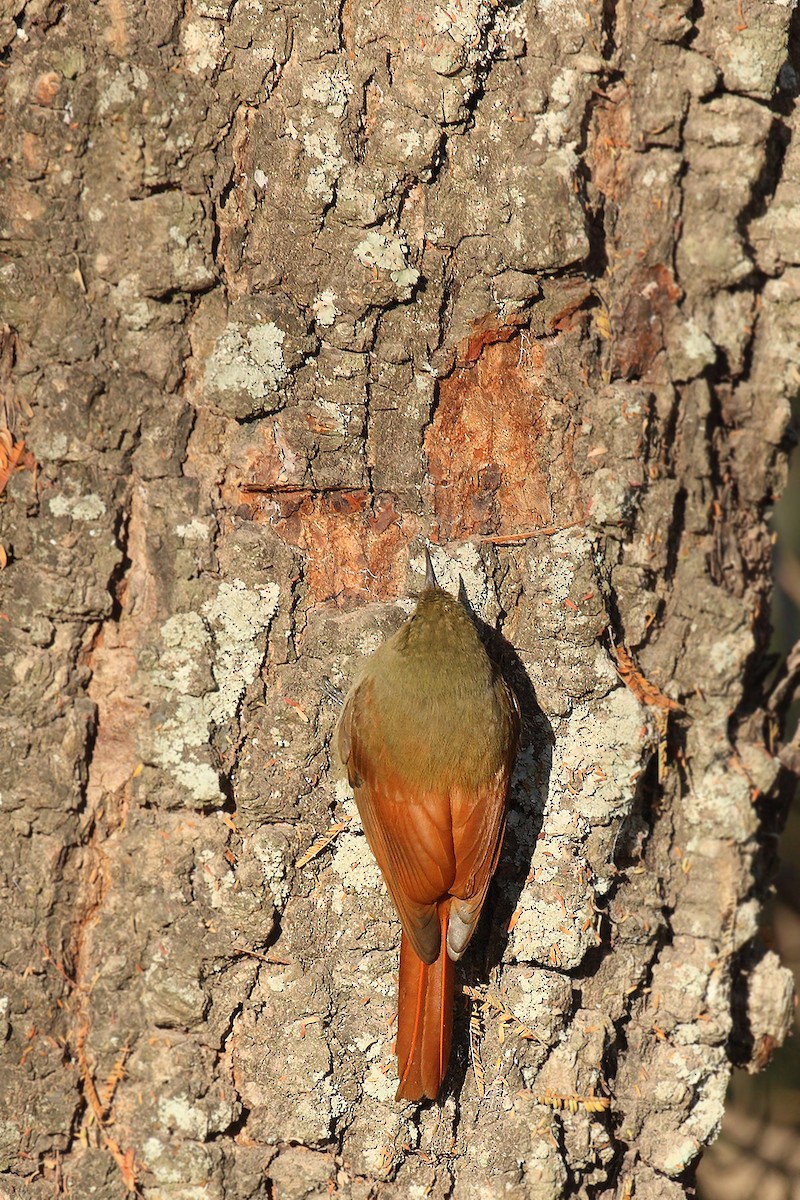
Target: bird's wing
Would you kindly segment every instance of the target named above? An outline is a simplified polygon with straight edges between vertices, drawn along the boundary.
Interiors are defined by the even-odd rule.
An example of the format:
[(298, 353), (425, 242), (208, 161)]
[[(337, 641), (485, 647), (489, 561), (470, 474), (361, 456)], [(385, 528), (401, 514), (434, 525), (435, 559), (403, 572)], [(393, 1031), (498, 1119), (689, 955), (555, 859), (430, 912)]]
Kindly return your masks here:
[(338, 741), (339, 754), (345, 764), (368, 841), (378, 863), (406, 934), (419, 958), (430, 965), (437, 958), (440, 945), (440, 929), (436, 903), (450, 892), (456, 871), (449, 795), (432, 791), (421, 793), (418, 788), (410, 788), (395, 764), (390, 763), (380, 749), (382, 739), (368, 736), (375, 724), (374, 705), (371, 713), (372, 685), (368, 677), (349, 696), (339, 722)]
[(447, 940), (450, 956), (458, 960), (464, 952), (477, 924), (489, 884), (498, 862), (506, 824), (508, 788), (519, 736), (519, 707), (515, 696), (499, 678), (497, 688), (500, 721), (507, 724), (507, 756), (493, 775), (484, 783), (454, 790), (451, 797), (453, 839), (456, 850), (456, 875), (450, 890), (454, 898), (451, 907)]
[(456, 960), (461, 958), (475, 930), (491, 879), (498, 862), (505, 829), (507, 808), (508, 771), (503, 769), (489, 784), (480, 789), (460, 789), (452, 794), (454, 844), (457, 848), (457, 873), (451, 889), (452, 899), (447, 939), (449, 955)]

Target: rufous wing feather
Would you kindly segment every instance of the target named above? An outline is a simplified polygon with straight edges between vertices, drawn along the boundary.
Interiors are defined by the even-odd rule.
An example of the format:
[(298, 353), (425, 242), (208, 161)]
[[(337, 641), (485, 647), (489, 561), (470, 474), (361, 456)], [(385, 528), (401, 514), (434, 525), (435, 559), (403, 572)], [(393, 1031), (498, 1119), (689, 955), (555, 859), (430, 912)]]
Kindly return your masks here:
[(447, 939), (450, 956), (457, 960), (462, 956), (474, 932), (500, 854), (505, 829), (507, 810), (508, 769), (504, 767), (487, 787), (477, 792), (455, 791), (451, 801), (453, 816), (453, 838), (457, 854), (457, 872), (450, 890), (453, 897)]
[(361, 731), (369, 725), (369, 684), (366, 680), (348, 700), (348, 708), (340, 718), (339, 748), (346, 765), (366, 836), (380, 868), (406, 934), (418, 957), (430, 964), (438, 957), (440, 932), (435, 903), (449, 892), (456, 873), (449, 795), (412, 790), (395, 767), (371, 753)]

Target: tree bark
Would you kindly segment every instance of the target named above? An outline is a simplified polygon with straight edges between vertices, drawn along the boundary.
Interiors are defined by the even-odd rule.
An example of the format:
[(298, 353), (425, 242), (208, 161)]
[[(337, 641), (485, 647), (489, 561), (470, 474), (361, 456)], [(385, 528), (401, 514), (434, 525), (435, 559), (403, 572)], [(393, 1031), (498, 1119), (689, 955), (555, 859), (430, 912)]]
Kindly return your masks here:
[[(5, 148), (0, 541), (2, 881), (6, 917), (0, 935), (0, 1195), (234, 1199), (315, 1197), (682, 1198), (719, 1123), (732, 1064), (761, 1067), (790, 1024), (792, 980), (758, 936), (788, 790), (766, 694), (771, 506), (783, 483), (800, 344), (800, 139), (797, 133), (798, 21), (787, 4), (490, 2), (256, 3), (15, 0), (2, 20)], [(345, 788), (329, 763), (336, 690), (407, 611), (429, 537), (440, 582), (469, 599), (520, 698), (525, 725), (504, 852), (483, 922), (463, 967), (450, 1074), (439, 1104), (398, 1105), (392, 1046), (399, 928)]]

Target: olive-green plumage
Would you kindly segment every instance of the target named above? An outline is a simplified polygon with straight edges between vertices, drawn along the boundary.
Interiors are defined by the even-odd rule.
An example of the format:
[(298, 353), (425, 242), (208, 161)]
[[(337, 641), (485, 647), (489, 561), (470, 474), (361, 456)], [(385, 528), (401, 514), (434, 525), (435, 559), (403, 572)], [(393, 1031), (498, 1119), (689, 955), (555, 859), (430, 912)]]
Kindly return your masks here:
[(361, 684), (368, 682), (372, 690), (372, 704), (379, 719), (360, 730), (365, 754), (378, 754), (389, 767), (403, 766), (406, 782), (445, 787), (454, 781), (467, 778), (476, 784), (493, 777), (508, 755), (508, 743), (516, 717), (509, 691), (486, 652), (473, 623), (463, 606), (442, 588), (423, 590), (412, 618), (366, 660), (352, 690), (353, 695)]

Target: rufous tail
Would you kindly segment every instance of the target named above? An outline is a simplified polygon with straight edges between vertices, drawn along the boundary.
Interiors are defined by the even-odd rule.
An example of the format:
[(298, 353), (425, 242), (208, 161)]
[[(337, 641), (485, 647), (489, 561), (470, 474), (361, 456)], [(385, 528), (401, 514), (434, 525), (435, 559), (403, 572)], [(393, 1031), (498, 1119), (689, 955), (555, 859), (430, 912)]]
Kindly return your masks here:
[(398, 998), (398, 1029), (396, 1047), (400, 1082), (395, 1099), (419, 1100), (425, 1097), (436, 1099), (448, 1065), (452, 1038), (453, 1008), (454, 962), (447, 955), (446, 937), (449, 904), (444, 902), (439, 909), (441, 936), (439, 957), (428, 966), (418, 957), (404, 933), (401, 940)]

